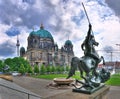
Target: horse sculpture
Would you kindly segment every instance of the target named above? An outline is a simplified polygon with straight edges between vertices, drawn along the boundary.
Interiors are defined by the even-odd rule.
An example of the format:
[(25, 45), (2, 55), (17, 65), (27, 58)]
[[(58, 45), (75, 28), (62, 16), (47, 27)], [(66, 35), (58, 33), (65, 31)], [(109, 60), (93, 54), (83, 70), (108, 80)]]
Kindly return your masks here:
[[(110, 77), (110, 73), (105, 70), (102, 68), (99, 72), (95, 71), (95, 70), (96, 66), (95, 68), (96, 61), (92, 58), (88, 56), (84, 56), (80, 58), (76, 57), (73, 57), (71, 61), (71, 68), (70, 70), (67, 78), (69, 78), (75, 74), (75, 70), (77, 70), (77, 67), (80, 72), (80, 77), (84, 79), (86, 81), (84, 82), (77, 80), (75, 81), (80, 83), (84, 85), (81, 87), (90, 87), (92, 89), (95, 87), (99, 86), (101, 82), (102, 83), (104, 82)], [(102, 60), (104, 60), (102, 56), (101, 59)], [(95, 73), (93, 72), (97, 72)], [(97, 73), (97, 75), (95, 74)], [(103, 71), (105, 72), (102, 72)]]
[[(77, 80), (75, 80), (83, 85), (81, 88), (83, 87), (88, 89), (88, 88), (92, 90), (93, 89), (96, 87), (100, 86), (100, 84), (106, 81), (110, 78), (110, 73), (108, 72), (103, 68), (98, 72), (97, 71), (98, 64), (103, 60), (103, 65), (105, 65), (105, 62), (103, 56), (99, 57), (99, 55), (98, 55), (96, 50), (95, 50), (94, 46), (98, 46), (98, 42), (96, 42), (93, 35), (91, 35), (91, 25), (89, 25), (89, 28), (88, 33), (86, 37), (86, 38), (81, 46), (81, 47), (84, 52), (84, 56), (80, 58), (76, 57), (73, 57), (71, 61), (71, 68), (70, 70), (67, 78), (69, 78), (75, 74), (75, 70), (76, 70), (78, 66), (78, 70), (79, 68), (81, 78), (85, 79), (84, 80), (84, 82)], [(85, 76), (84, 74), (85, 72)]]

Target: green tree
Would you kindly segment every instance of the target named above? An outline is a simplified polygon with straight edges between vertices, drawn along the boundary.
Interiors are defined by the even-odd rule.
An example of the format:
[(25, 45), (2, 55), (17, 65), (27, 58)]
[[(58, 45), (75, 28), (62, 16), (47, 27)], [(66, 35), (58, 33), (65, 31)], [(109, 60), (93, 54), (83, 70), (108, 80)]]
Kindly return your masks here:
[(55, 73), (56, 68), (54, 67), (56, 66), (52, 66), (51, 68), (51, 72), (54, 73)]
[(39, 73), (39, 69), (38, 65), (35, 65), (34, 68), (34, 73)]
[(61, 72), (64, 72), (64, 66), (61, 66)]
[(48, 66), (46, 67), (46, 71), (48, 74), (52, 71), (51, 70), (50, 66)]
[(26, 69), (29, 64), (29, 62), (23, 58), (21, 57), (15, 57), (13, 58), (8, 58), (3, 62), (6, 64), (10, 66), (10, 70), (13, 71), (18, 71), (22, 63)]
[(18, 69), (19, 73), (24, 74), (25, 72), (25, 68), (23, 64), (21, 64), (19, 70)]
[(61, 72), (60, 66), (57, 66), (56, 68), (56, 72), (59, 73)]
[(66, 70), (67, 72), (71, 69), (70, 68), (69, 66), (66, 66)]
[(40, 74), (45, 74), (46, 70), (45, 66), (43, 64), (40, 68)]
[(3, 69), (5, 65), (3, 61), (1, 59), (0, 62), (0, 71), (3, 72)]
[(14, 67), (14, 63), (11, 58), (7, 58), (6, 60), (5, 58), (4, 64), (5, 64), (9, 66), (10, 66), (10, 71), (13, 71), (15, 66)]
[(31, 66), (29, 64), (27, 68), (27, 73), (33, 73), (33, 70)]

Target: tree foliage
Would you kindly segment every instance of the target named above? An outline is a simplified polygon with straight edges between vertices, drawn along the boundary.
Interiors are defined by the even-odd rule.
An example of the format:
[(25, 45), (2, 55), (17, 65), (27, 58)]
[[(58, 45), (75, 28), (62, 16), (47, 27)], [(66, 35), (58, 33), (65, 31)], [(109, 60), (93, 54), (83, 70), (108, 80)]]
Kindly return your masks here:
[(50, 66), (48, 66), (46, 67), (46, 71), (48, 74), (52, 71), (51, 70)]
[(40, 74), (45, 74), (46, 70), (45, 66), (43, 64), (40, 68)]
[(19, 71), (21, 73), (33, 73), (33, 72), (38, 74), (38, 73), (42, 74), (46, 74), (49, 73), (47, 74), (54, 73), (64, 73), (62, 72), (67, 71), (68, 72), (70, 68), (69, 66), (49, 66), (41, 65), (39, 70), (39, 66), (37, 65), (33, 66), (35, 67), (33, 69), (32, 67), (29, 63), (28, 61), (21, 57), (15, 57), (13, 58), (8, 58), (4, 60), (5, 61), (0, 60), (0, 71), (4, 72), (3, 69), (4, 67), (8, 65), (10, 68), (11, 73), (13, 71)]
[(55, 66), (52, 66), (51, 68), (51, 72), (54, 73), (55, 73), (56, 70)]
[(70, 69), (70, 67), (68, 66), (66, 66), (66, 71), (69, 71)]
[(21, 64), (19, 70), (18, 69), (19, 73), (24, 74), (25, 72), (25, 68), (23, 64)]
[(21, 57), (15, 57), (13, 58), (8, 58), (3, 62), (6, 64), (9, 66), (10, 66), (10, 70), (13, 71), (18, 71), (22, 63), (26, 69), (29, 64), (29, 62), (23, 58)]
[(0, 62), (0, 71), (3, 72), (3, 69), (5, 65), (3, 61), (1, 59)]
[(33, 70), (31, 66), (29, 64), (26, 71), (28, 73), (33, 73)]
[(35, 65), (34, 68), (34, 73), (39, 73), (39, 69), (38, 65)]

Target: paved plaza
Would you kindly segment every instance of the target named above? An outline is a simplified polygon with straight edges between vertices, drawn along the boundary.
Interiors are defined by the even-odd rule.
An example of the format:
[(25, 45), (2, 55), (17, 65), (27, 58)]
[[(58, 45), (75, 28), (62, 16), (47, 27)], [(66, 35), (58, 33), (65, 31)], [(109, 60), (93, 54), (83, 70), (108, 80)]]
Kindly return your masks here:
[[(51, 80), (39, 79), (28, 77), (14, 77), (13, 81), (19, 85), (37, 94), (44, 98), (48, 98), (49, 99), (48, 97), (56, 96), (57, 95), (61, 94), (61, 95), (68, 91), (72, 91), (72, 89), (68, 88), (69, 89), (65, 88), (67, 89), (58, 89), (52, 88), (54, 89), (45, 87), (50, 83), (52, 82)], [(107, 99), (119, 99), (120, 95), (120, 87), (111, 86), (110, 89), (110, 90), (107, 95)]]
[(8, 81), (0, 78), (0, 99), (40, 99), (42, 98), (38, 95), (34, 93), (29, 90), (25, 89), (26, 88), (21, 87), (13, 82)]
[(57, 95), (58, 94), (64, 93), (70, 89), (67, 88), (57, 90), (59, 89), (57, 88), (50, 88), (46, 86), (48, 85), (53, 82), (50, 80), (40, 79), (28, 77), (14, 77), (13, 80), (15, 83), (33, 92), (39, 95), (44, 98), (46, 98)]
[[(31, 96), (29, 99), (74, 99), (72, 98), (76, 99), (80, 99), (78, 98), (80, 94), (78, 93), (74, 93), (72, 92), (72, 88), (55, 88), (49, 87), (49, 88), (46, 86), (52, 82), (51, 80), (39, 79), (28, 77), (24, 77), (20, 76), (22, 77), (13, 77), (13, 82), (11, 82), (0, 79), (0, 84), (4, 84), (4, 85), (12, 87), (29, 93), (32, 94), (39, 96), (41, 98), (33, 97)], [(27, 94), (19, 93), (20, 92), (11, 91), (11, 89), (7, 90), (3, 87), (0, 86), (0, 99), (28, 99), (28, 96)], [(120, 87), (116, 86), (112, 86), (111, 85), (110, 90), (107, 94), (105, 99), (119, 99), (120, 95)], [(5, 98), (5, 97), (9, 97), (10, 98)]]

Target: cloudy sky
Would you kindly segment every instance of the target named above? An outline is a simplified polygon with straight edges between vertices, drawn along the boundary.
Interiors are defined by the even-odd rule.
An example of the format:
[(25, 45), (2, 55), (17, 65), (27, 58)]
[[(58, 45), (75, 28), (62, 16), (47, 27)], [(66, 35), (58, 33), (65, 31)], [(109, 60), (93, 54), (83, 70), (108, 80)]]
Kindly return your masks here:
[[(85, 15), (84, 10), (81, 3), (83, 2), (87, 11), (93, 30), (95, 38), (99, 43), (99, 46), (95, 48), (97, 49), (99, 54), (104, 56), (107, 60), (111, 60), (111, 54), (113, 60), (118, 61), (120, 58), (119, 52), (116, 50), (120, 50), (120, 46), (115, 45), (120, 43), (120, 8), (119, 3), (120, 5), (120, 0), (0, 0), (0, 59), (9, 57), (13, 57), (17, 56), (16, 51), (16, 45), (17, 35), (19, 35), (20, 45), (20, 47), (27, 47), (27, 38), (32, 29), (38, 30), (41, 23), (44, 25), (45, 29), (49, 31), (53, 36), (54, 37), (54, 41), (59, 45), (59, 49), (63, 45), (68, 38), (71, 40), (74, 46), (74, 51), (76, 56), (80, 57), (83, 55), (83, 51), (81, 49), (81, 44), (85, 38), (88, 28), (88, 21)], [(110, 50), (109, 52), (104, 50)], [(112, 55), (110, 52), (113, 51)]]

